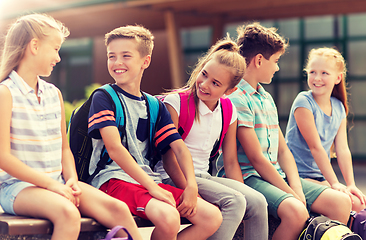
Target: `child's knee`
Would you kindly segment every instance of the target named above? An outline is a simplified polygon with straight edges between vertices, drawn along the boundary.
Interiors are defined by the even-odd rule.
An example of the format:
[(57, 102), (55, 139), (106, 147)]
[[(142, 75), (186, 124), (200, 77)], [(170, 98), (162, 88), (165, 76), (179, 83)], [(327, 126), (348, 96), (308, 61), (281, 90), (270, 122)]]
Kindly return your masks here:
[(209, 235), (211, 235), (219, 228), (223, 220), (222, 214), (219, 208), (207, 202), (204, 203), (205, 207), (205, 213), (200, 215), (202, 216), (199, 222), (200, 225), (202, 225), (203, 229), (212, 230), (212, 234)]
[(179, 212), (175, 209), (164, 209), (166, 210), (162, 211), (158, 219), (158, 223), (154, 223), (155, 227), (165, 235), (168, 236), (175, 236), (179, 232), (180, 226), (180, 217)]
[(55, 224), (59, 224), (71, 226), (73, 227), (78, 226), (80, 227), (80, 223), (81, 217), (79, 210), (75, 206), (75, 205), (70, 202), (70, 204), (65, 204), (56, 208), (54, 214), (55, 212), (56, 217), (54, 222)]
[(352, 204), (351, 199), (348, 195), (340, 192), (336, 192), (340, 195), (333, 199), (337, 199), (336, 201), (332, 201), (334, 205), (333, 208), (334, 213), (336, 214), (337, 220), (341, 221), (342, 222), (347, 222), (348, 218), (349, 218), (350, 212), (352, 208)]
[(232, 200), (231, 200), (233, 204), (233, 206), (237, 209), (235, 210), (239, 212), (242, 211), (244, 212), (246, 208), (247, 204), (247, 202), (243, 194), (242, 194), (238, 192), (234, 194), (233, 195)]
[(352, 210), (358, 212), (366, 208), (366, 205), (361, 203), (360, 199), (357, 196), (353, 195), (352, 194), (352, 199), (353, 201), (352, 206)]
[(115, 199), (109, 199), (111, 200), (107, 203), (107, 207), (108, 209), (111, 213), (120, 215), (131, 214), (129, 208), (125, 202)]
[(248, 203), (247, 204), (249, 208), (249, 205), (253, 207), (252, 208), (257, 210), (258, 211), (267, 211), (267, 207), (268, 205), (266, 199), (263, 194), (262, 194), (258, 192), (256, 194), (252, 195), (250, 199), (247, 199)]
[[(295, 227), (293, 228), (299, 227), (303, 227), (306, 221), (309, 217), (309, 215), (307, 209), (302, 202), (298, 201), (290, 201), (292, 202), (287, 202), (286, 205), (283, 205), (281, 211), (279, 207), (279, 211), (278, 214), (281, 220), (281, 222), (286, 222), (289, 228), (290, 227)], [(296, 199), (292, 199), (290, 200), (294, 200)]]

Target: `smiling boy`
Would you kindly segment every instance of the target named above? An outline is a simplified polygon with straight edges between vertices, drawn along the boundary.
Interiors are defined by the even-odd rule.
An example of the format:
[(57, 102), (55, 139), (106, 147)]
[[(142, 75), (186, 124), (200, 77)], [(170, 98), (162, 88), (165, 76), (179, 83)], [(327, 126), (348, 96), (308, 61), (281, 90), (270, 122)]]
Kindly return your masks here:
[[(161, 104), (159, 111), (160, 120), (156, 123), (156, 130), (153, 140), (157, 150), (164, 154), (169, 148), (173, 150), (187, 180), (187, 185), (184, 190), (169, 186), (161, 183), (161, 176), (151, 170), (148, 154), (152, 151), (150, 141), (150, 126), (147, 99), (140, 89), (141, 79), (144, 71), (150, 64), (153, 45), (153, 36), (149, 30), (140, 26), (125, 26), (113, 30), (105, 35), (105, 43), (107, 47), (108, 71), (115, 81), (112, 86), (116, 91), (125, 110), (125, 134), (121, 139), (116, 123), (113, 103), (104, 92), (99, 91), (94, 94), (89, 114), (89, 127), (88, 132), (93, 139), (93, 151), (90, 168), (90, 172), (94, 171), (99, 160), (101, 151), (105, 146), (110, 157), (113, 161), (100, 171), (92, 181), (92, 185), (112, 196), (125, 202), (133, 214), (151, 220), (155, 226), (151, 239), (206, 239), (218, 229), (222, 220), (221, 213), (216, 207), (201, 199), (197, 198), (198, 192), (193, 169), (192, 159), (188, 149), (185, 145), (175, 127), (165, 106)], [(180, 232), (180, 216), (186, 217), (193, 224)]]
[[(236, 107), (238, 114), (237, 144), (238, 150), (238, 158), (244, 180), (247, 185), (262, 193), (268, 202), (268, 213), (282, 221), (274, 233), (272, 239), (291, 240), (297, 239), (308, 217), (310, 211), (322, 214), (330, 218), (346, 223), (349, 216), (351, 205), (349, 198), (344, 194), (323, 186), (303, 180), (299, 176), (293, 156), (287, 146), (279, 125), (276, 106), (270, 94), (264, 90), (261, 84), (270, 84), (274, 75), (279, 69), (278, 63), (279, 59), (286, 49), (288, 44), (273, 28), (266, 28), (257, 23), (238, 28), (238, 43), (242, 56), (246, 57), (247, 67), (244, 77), (238, 85), (238, 89), (233, 93), (229, 97)], [(225, 169), (221, 169), (219, 175), (225, 175)]]

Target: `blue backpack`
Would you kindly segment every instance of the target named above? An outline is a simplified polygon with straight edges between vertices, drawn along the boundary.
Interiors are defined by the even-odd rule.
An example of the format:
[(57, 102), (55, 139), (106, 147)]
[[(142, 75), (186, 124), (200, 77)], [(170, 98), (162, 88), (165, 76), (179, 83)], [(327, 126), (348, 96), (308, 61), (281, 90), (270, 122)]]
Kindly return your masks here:
[[(74, 157), (77, 172), (79, 180), (90, 184), (94, 177), (107, 165), (112, 162), (104, 145), (100, 158), (95, 171), (91, 174), (89, 174), (90, 159), (93, 151), (92, 140), (88, 133), (88, 117), (93, 95), (98, 91), (104, 91), (114, 104), (114, 108), (116, 123), (122, 140), (126, 133), (125, 126), (125, 109), (116, 91), (112, 86), (114, 85), (106, 84), (94, 91), (88, 99), (78, 108), (74, 110), (71, 116), (68, 129), (70, 147)], [(159, 115), (161, 102), (156, 98), (146, 93), (142, 92), (147, 104), (149, 124), (149, 142), (150, 146), (146, 157), (149, 159), (153, 158), (155, 153), (154, 151), (153, 138), (155, 134), (157, 122), (158, 122), (160, 117)], [(126, 148), (128, 149), (128, 144), (126, 144)]]

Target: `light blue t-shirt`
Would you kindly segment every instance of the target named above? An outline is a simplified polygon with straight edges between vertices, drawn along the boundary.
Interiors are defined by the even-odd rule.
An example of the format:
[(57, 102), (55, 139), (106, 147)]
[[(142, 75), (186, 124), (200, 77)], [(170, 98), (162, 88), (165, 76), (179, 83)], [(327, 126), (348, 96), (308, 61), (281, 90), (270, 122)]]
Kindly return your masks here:
[(297, 165), (300, 177), (305, 178), (318, 178), (323, 176), (315, 161), (305, 140), (299, 130), (294, 116), (294, 112), (297, 108), (302, 107), (308, 109), (312, 112), (317, 130), (323, 147), (326, 151), (330, 161), (330, 150), (342, 121), (346, 116), (345, 108), (341, 101), (336, 98), (331, 97), (332, 112), (330, 117), (323, 112), (314, 99), (311, 91), (303, 91), (305, 92), (300, 92), (294, 101), (290, 111), (290, 114), (285, 136), (286, 142), (294, 157)]

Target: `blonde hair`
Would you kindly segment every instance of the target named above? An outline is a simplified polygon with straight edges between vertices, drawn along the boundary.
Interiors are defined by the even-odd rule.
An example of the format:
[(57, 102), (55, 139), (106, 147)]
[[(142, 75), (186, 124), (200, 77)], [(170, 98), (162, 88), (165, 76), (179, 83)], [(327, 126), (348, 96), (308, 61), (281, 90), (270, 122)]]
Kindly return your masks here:
[(312, 59), (316, 56), (321, 56), (327, 58), (328, 60), (332, 60), (335, 61), (335, 66), (338, 72), (342, 74), (342, 78), (340, 82), (334, 86), (331, 96), (332, 96), (340, 100), (343, 104), (345, 108), (346, 114), (348, 114), (349, 110), (348, 101), (348, 97), (346, 83), (346, 74), (347, 72), (346, 63), (343, 57), (339, 51), (333, 48), (324, 47), (322, 48), (312, 49), (309, 53), (309, 55), (307, 61), (306, 66), (304, 69), (308, 74), (309, 70), (309, 64)]
[(196, 108), (195, 114), (195, 118), (199, 121), (199, 112), (198, 105), (199, 99), (197, 95), (196, 82), (197, 78), (204, 67), (210, 60), (216, 60), (219, 64), (223, 65), (228, 68), (232, 75), (231, 81), (228, 89), (234, 88), (240, 81), (243, 78), (246, 68), (245, 58), (239, 54), (239, 46), (228, 35), (227, 37), (216, 42), (216, 44), (211, 47), (206, 54), (199, 59), (194, 68), (186, 85), (181, 90), (175, 91), (171, 91), (170, 93), (182, 92), (186, 91), (190, 91), (190, 95), (193, 95)]
[(152, 51), (154, 46), (154, 37), (152, 33), (147, 29), (140, 25), (134, 25), (136, 26), (128, 25), (126, 26), (117, 28), (106, 34), (105, 35), (105, 45), (108, 46), (111, 41), (121, 38), (134, 39), (137, 43), (138, 44), (137, 49), (140, 54), (141, 57), (149, 55), (152, 55)]
[(31, 14), (20, 17), (14, 24), (13, 23), (7, 33), (5, 40), (0, 66), (0, 81), (6, 79), (12, 70), (16, 70), (20, 62), (24, 56), (25, 51), (29, 42), (34, 38), (41, 40), (52, 34), (52, 31), (55, 30), (60, 31), (64, 40), (69, 34), (69, 30), (59, 21), (45, 14)]

